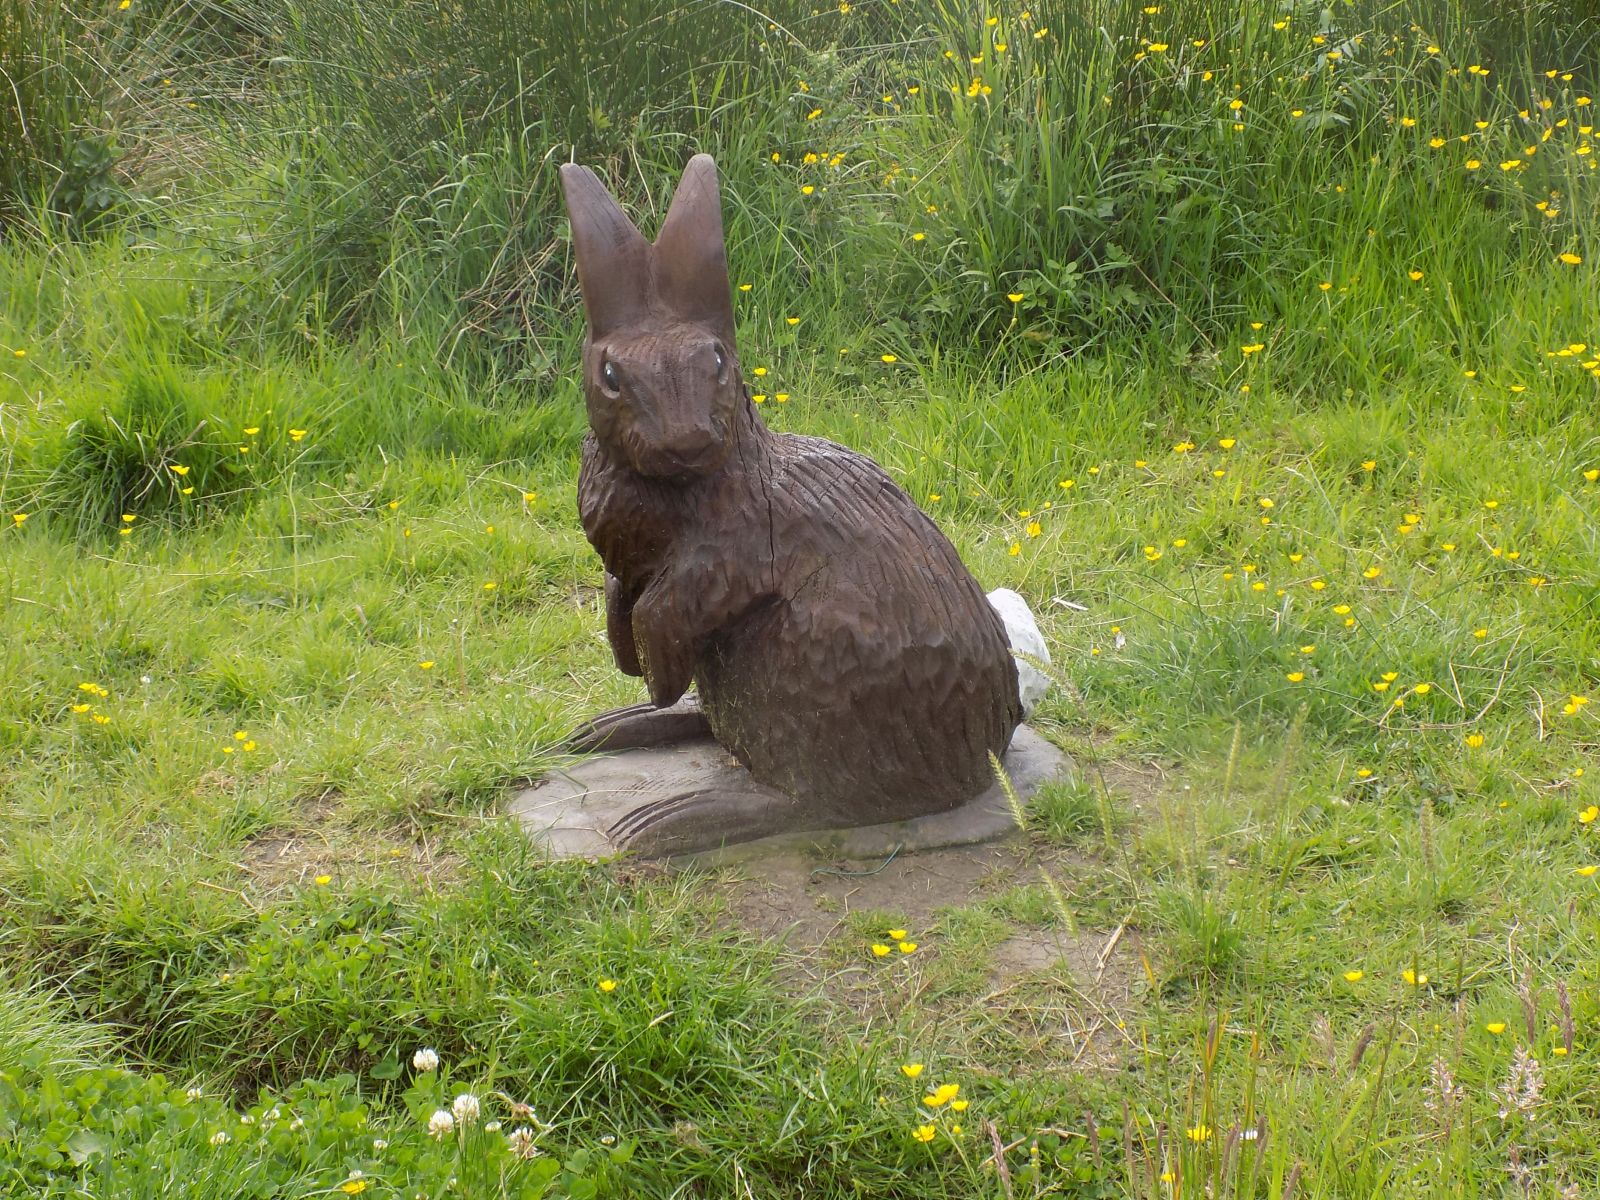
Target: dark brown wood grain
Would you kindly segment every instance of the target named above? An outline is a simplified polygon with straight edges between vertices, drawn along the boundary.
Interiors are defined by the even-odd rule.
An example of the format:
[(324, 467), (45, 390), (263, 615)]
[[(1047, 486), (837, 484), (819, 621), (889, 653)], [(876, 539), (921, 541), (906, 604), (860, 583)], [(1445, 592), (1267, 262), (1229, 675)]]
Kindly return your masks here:
[[(879, 823), (958, 807), (992, 782), (989, 754), (1003, 754), (1021, 717), (1016, 671), (1001, 621), (943, 533), (872, 459), (819, 438), (775, 434), (764, 426), (739, 373), (714, 163), (702, 154), (690, 161), (655, 244), (645, 241), (591, 170), (570, 164), (561, 168), (588, 322), (582, 369), (589, 424), (579, 481), (579, 517), (606, 570), (607, 629), (619, 670), (643, 676), (655, 708), (673, 706), (693, 686), (711, 734), (768, 790), (744, 808), (726, 796), (678, 799), (646, 822), (653, 833), (621, 839), (644, 850), (738, 840), (794, 824), (809, 828)], [(613, 748), (659, 740), (645, 713), (631, 708), (591, 725), (587, 744)], [(682, 706), (673, 710), (674, 731), (687, 719)]]

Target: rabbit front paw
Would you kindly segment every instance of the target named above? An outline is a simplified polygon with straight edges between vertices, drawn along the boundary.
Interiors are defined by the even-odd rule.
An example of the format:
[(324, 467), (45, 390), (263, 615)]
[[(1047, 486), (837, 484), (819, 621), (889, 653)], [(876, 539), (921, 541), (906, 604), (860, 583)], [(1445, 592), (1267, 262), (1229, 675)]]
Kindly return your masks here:
[(623, 707), (599, 714), (579, 726), (564, 742), (564, 748), (573, 753), (623, 750), (667, 745), (711, 736), (710, 728), (695, 696), (691, 694), (665, 709), (648, 703)]

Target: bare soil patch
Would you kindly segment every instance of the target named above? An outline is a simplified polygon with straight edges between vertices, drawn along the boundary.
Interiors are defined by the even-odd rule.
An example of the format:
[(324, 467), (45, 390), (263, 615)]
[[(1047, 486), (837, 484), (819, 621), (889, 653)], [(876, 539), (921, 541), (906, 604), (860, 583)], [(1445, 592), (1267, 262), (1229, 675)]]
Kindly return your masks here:
[(371, 878), (376, 872), (399, 870), (432, 880), (450, 875), (454, 863), (428, 839), (414, 840), (349, 830), (339, 818), (337, 794), (329, 794), (303, 801), (298, 807), (295, 822), (263, 831), (245, 844), (236, 865), (245, 873), (247, 892), (262, 895), (288, 888), (309, 886), (326, 874), (335, 885), (345, 876)]
[[(782, 947), (782, 976), (793, 990), (817, 994), (866, 1025), (916, 1007), (946, 1030), (946, 1035), (968, 1043), (989, 1063), (1027, 1071), (1041, 1065), (1114, 1068), (1127, 1041), (1125, 1016), (1140, 978), (1136, 933), (1126, 928), (1091, 929), (1033, 925), (999, 916), (1008, 895), (1040, 884), (1042, 866), (1056, 879), (1104, 868), (1097, 860), (1030, 843), (1021, 836), (995, 842), (896, 855), (885, 862), (820, 861), (795, 854), (778, 855), (722, 870), (714, 885), (726, 903), (724, 920)], [(890, 927), (904, 927), (917, 946), (905, 956), (886, 934)], [(891, 954), (879, 959), (869, 949), (873, 941), (891, 945)]]

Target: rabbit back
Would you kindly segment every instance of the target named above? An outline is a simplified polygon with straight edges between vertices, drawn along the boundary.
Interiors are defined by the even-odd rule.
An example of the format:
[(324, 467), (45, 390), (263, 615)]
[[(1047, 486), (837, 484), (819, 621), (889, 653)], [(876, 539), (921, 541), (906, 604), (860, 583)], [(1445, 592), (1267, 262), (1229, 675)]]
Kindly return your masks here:
[(717, 738), (760, 779), (811, 801), (822, 824), (852, 824), (897, 819), (955, 807), (992, 782), (989, 753), (1003, 754), (1022, 715), (1015, 669), (1001, 621), (943, 532), (873, 460), (823, 439), (781, 434), (774, 437), (766, 489), (773, 586), (767, 600), (708, 640), (695, 669), (702, 703)]

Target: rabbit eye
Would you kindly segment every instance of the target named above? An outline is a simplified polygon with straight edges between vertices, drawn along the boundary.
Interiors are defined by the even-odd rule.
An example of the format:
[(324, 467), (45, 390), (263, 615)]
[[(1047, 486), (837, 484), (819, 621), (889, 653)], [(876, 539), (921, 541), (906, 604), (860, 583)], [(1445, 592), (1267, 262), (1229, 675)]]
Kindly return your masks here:
[(714, 359), (717, 372), (720, 376), (726, 368), (726, 357), (721, 347), (714, 347)]
[(619, 374), (614, 363), (608, 360), (603, 365), (601, 372), (602, 382), (607, 389), (613, 392), (620, 391), (620, 379)]

